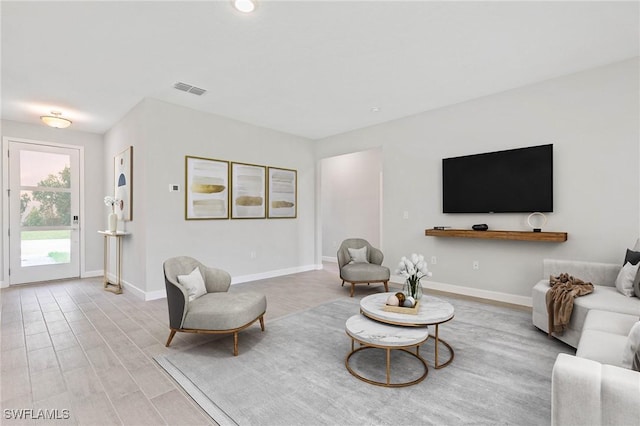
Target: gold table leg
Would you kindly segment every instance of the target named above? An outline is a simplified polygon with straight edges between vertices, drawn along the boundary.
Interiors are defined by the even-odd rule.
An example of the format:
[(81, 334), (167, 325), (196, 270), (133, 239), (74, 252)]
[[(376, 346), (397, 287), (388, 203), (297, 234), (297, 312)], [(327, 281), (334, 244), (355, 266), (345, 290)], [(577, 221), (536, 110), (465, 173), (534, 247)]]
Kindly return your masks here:
[[(434, 367), (437, 369), (443, 368), (449, 365), (453, 361), (454, 357), (454, 351), (450, 345), (446, 341), (439, 339), (439, 324), (436, 324), (435, 327), (436, 331), (435, 336), (435, 358)], [(441, 364), (438, 363), (439, 353), (439, 343), (441, 343), (447, 347), (450, 353), (450, 358), (445, 363)]]

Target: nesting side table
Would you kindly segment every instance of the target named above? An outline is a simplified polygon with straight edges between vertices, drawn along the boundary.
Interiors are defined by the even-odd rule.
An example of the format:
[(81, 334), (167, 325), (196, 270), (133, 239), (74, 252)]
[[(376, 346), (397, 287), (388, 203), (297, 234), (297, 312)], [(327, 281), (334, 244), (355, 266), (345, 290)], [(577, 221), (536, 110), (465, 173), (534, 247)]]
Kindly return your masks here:
[[(103, 265), (104, 269), (104, 279), (103, 281), (105, 290), (118, 294), (122, 293), (121, 275), (122, 273), (122, 239), (130, 233), (118, 231), (113, 232), (109, 231), (98, 231), (99, 234), (103, 235), (104, 239), (104, 261)], [(110, 281), (108, 277), (108, 273), (110, 261), (110, 242), (113, 237), (115, 239), (116, 247), (115, 265), (116, 271), (116, 278), (115, 282)]]

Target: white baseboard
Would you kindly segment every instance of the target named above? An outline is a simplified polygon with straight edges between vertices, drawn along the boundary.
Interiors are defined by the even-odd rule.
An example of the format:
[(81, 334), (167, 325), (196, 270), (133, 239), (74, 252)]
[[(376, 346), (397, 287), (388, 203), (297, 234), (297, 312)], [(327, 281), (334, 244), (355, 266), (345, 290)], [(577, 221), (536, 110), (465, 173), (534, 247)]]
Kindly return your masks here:
[(146, 292), (145, 295), (145, 301), (149, 301), (153, 300), (166, 298), (166, 288), (161, 290)]
[[(532, 307), (532, 297), (522, 296), (505, 293), (462, 286), (444, 283), (436, 282), (430, 280), (426, 281), (423, 281), (423, 287), (427, 287), (435, 290), (484, 299), (523, 306)], [(405, 281), (403, 277), (398, 275), (392, 275), (390, 281), (392, 283), (402, 285)]]
[(323, 262), (328, 262), (337, 263), (337, 259), (334, 255), (334, 257), (328, 256), (323, 256), (322, 259)]
[(81, 273), (81, 278), (87, 278), (103, 276), (104, 272), (103, 270), (96, 270), (92, 271), (85, 271)]
[[(121, 282), (123, 288), (132, 293), (136, 297), (142, 300), (147, 301), (152, 299), (147, 299), (147, 293), (139, 288), (135, 285), (123, 279)], [(108, 273), (107, 276), (110, 282), (115, 282), (117, 278), (114, 273)]]
[(238, 276), (232, 277), (232, 285), (246, 282), (253, 281), (287, 275), (314, 270), (321, 270), (323, 269), (322, 265), (313, 264), (311, 265), (307, 265), (277, 270), (269, 271), (261, 273)]
[(3, 280), (4, 281), (0, 281), (0, 288), (7, 288), (9, 287), (8, 282), (6, 282)]

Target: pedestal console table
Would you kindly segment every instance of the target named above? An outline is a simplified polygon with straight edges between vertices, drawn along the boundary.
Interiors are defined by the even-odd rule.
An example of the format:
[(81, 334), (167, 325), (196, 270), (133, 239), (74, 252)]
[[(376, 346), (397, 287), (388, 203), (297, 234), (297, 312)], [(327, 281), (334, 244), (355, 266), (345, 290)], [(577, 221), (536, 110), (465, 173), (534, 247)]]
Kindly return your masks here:
[[(122, 239), (130, 233), (118, 231), (114, 232), (108, 231), (98, 231), (99, 234), (103, 235), (104, 239), (104, 261), (103, 265), (104, 269), (104, 290), (118, 294), (122, 293), (121, 275), (122, 269)], [(108, 277), (108, 273), (110, 262), (110, 242), (112, 238), (115, 239), (116, 247), (115, 262), (116, 274), (116, 278), (115, 282), (110, 281)]]

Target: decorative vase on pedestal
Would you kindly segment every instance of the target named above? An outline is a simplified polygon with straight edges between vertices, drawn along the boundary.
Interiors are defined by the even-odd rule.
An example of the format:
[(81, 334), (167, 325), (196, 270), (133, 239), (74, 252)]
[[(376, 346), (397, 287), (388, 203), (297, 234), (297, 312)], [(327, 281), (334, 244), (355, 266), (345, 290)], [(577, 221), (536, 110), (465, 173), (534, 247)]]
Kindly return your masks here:
[(407, 296), (412, 296), (417, 302), (422, 297), (423, 291), (421, 283), (419, 279), (414, 281), (407, 279), (404, 284), (403, 293)]
[(117, 214), (115, 213), (110, 213), (108, 217), (108, 231), (111, 232), (116, 232), (117, 230)]

